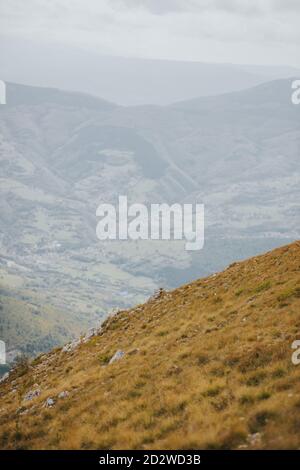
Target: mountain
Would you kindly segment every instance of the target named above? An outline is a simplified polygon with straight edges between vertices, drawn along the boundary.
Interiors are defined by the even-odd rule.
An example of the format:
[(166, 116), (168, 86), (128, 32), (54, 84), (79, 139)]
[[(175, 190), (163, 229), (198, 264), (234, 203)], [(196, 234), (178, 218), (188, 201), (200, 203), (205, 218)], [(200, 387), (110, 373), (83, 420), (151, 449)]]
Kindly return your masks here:
[(263, 255), (232, 264), (223, 272), (187, 284), (171, 292), (161, 291), (147, 302), (127, 311), (121, 311), (110, 317), (94, 335), (36, 358), (29, 366), (22, 364), (0, 385), (1, 406), (0, 415), (0, 440), (2, 449), (216, 449), (298, 449), (300, 444), (299, 430), (300, 414), (299, 389), (300, 367), (292, 363), (292, 343), (299, 338), (300, 315), (300, 241)]
[[(85, 328), (104, 318), (113, 309), (123, 309), (143, 301), (160, 286), (171, 288), (221, 269), (234, 260), (249, 257), (300, 237), (299, 230), (299, 190), (300, 108), (291, 103), (291, 80), (277, 80), (240, 92), (174, 103), (169, 106), (146, 106), (124, 107), (81, 93), (69, 93), (58, 90), (7, 84), (7, 104), (0, 107), (0, 159), (1, 171), (0, 192), (0, 279), (2, 291), (13, 292), (16, 298), (25, 295), (28, 305), (50, 306), (59, 316), (71, 319), (70, 339), (77, 328)], [(128, 195), (129, 203), (138, 202), (149, 204), (157, 202), (205, 203), (206, 228), (204, 249), (193, 253), (185, 251), (183, 241), (98, 241), (95, 232), (97, 223), (96, 210), (100, 202), (116, 203), (119, 195)], [(27, 336), (10, 347), (38, 350)], [(54, 324), (46, 332), (42, 331), (40, 336), (51, 335), (61, 344), (62, 337), (53, 332)]]
[(125, 106), (133, 106), (146, 104), (167, 105), (177, 101), (190, 99), (200, 96), (205, 96), (231, 92), (248, 88), (271, 80), (300, 75), (299, 69), (286, 66), (264, 66), (192, 62), (188, 61), (162, 60), (107, 56), (78, 48), (62, 46), (54, 46), (27, 40), (18, 40), (1, 34), (0, 40), (3, 45), (1, 52), (1, 79), (10, 82), (20, 82), (26, 84), (85, 92)]
[(34, 356), (42, 352), (47, 351), (58, 345), (62, 345), (71, 338), (78, 336), (84, 327), (84, 323), (88, 328), (88, 322), (79, 321), (78, 317), (67, 312), (61, 312), (54, 308), (52, 304), (43, 298), (40, 298), (37, 292), (19, 289), (6, 289), (0, 291), (0, 339), (5, 342), (8, 353), (6, 359), (8, 364), (11, 364), (16, 357), (22, 353), (30, 356)]

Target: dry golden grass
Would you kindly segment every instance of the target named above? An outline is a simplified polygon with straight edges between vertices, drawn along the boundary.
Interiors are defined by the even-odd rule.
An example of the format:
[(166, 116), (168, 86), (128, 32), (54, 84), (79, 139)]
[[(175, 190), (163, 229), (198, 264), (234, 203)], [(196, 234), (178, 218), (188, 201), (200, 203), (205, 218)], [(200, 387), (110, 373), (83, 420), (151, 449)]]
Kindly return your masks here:
[[(239, 263), (235, 263), (223, 272), (182, 287), (128, 311), (120, 312), (106, 322), (101, 334), (69, 353), (56, 350), (35, 360), (27, 373), (20, 377), (13, 376), (0, 387), (0, 448), (45, 449), (155, 449), (300, 448), (300, 366), (291, 364), (292, 342), (300, 337), (300, 243), (296, 242), (267, 254)], [(41, 395), (30, 402), (23, 401), (24, 396), (35, 384), (41, 389)], [(106, 364), (118, 349), (126, 352), (125, 357), (111, 365)], [(56, 400), (54, 408), (46, 408), (42, 405), (49, 396)], [(67, 398), (57, 400), (58, 393), (66, 389), (71, 393)]]

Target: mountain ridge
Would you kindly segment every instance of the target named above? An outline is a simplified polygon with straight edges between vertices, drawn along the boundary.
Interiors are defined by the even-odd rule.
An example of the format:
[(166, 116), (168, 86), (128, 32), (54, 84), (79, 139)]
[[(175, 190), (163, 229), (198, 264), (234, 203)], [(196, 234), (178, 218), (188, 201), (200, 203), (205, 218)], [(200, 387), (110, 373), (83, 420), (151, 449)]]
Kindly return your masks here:
[[(55, 103), (57, 98), (65, 96), (66, 97), (62, 104), (68, 104), (67, 98), (81, 98), (83, 103), (86, 99), (86, 106), (91, 105), (94, 101), (94, 106), (99, 105), (106, 105), (108, 109), (118, 108), (123, 109), (131, 108), (135, 109), (152, 108), (171, 108), (195, 102), (209, 102), (217, 99), (222, 100), (222, 98), (229, 99), (253, 93), (257, 90), (263, 90), (267, 88), (271, 90), (273, 86), (279, 86), (300, 79), (295, 74), (289, 77), (268, 79), (260, 83), (249, 86), (240, 90), (234, 90), (227, 92), (223, 92), (207, 95), (208, 96), (199, 95), (189, 99), (178, 100), (167, 104), (160, 104), (144, 103), (137, 105), (121, 105), (115, 102), (106, 100), (100, 96), (77, 90), (68, 91), (57, 87), (29, 85), (17, 82), (5, 81), (6, 85), (7, 91), (11, 98), (7, 100), (6, 105), (16, 105), (25, 104), (24, 91), (32, 100), (31, 104), (39, 104), (52, 98), (52, 102)], [(292, 89), (288, 88), (286, 92), (292, 94)], [(18, 94), (22, 98), (18, 102)], [(27, 104), (31, 103), (28, 100)], [(44, 92), (44, 98), (42, 95)]]
[(210, 63), (191, 61), (162, 60), (106, 56), (77, 49), (62, 47), (53, 49), (49, 44), (38, 45), (28, 41), (18, 41), (1, 36), (6, 45), (2, 53), (2, 75), (0, 79), (44, 86), (55, 86), (56, 88), (78, 90), (90, 93), (121, 105), (136, 105), (148, 103), (155, 104), (169, 104), (175, 101), (192, 98), (201, 94), (212, 95), (217, 91), (228, 92), (238, 89), (245, 89), (261, 82), (297, 74), (297, 68), (286, 66), (263, 66), (223, 63)]

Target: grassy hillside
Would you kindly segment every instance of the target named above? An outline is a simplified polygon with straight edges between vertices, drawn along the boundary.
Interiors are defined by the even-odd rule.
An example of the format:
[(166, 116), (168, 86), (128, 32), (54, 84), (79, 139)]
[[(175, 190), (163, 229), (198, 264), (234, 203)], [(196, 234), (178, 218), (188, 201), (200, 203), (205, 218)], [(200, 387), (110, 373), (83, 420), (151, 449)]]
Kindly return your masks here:
[[(229, 266), (224, 272), (199, 280), (168, 293), (163, 292), (146, 303), (128, 311), (120, 312), (106, 321), (100, 333), (70, 352), (58, 349), (36, 359), (27, 370), (17, 371), (0, 386), (1, 405), (0, 414), (0, 442), (2, 448), (77, 448), (81, 449), (154, 448), (300, 448), (300, 366), (293, 365), (291, 343), (300, 336), (300, 242), (295, 243), (261, 256)], [(31, 390), (40, 390), (40, 395), (29, 401), (23, 398)], [(120, 359), (109, 364), (117, 350), (125, 353)], [(54, 400), (53, 406), (44, 406), (48, 397)], [(63, 397), (57, 397), (63, 390), (69, 392)]]

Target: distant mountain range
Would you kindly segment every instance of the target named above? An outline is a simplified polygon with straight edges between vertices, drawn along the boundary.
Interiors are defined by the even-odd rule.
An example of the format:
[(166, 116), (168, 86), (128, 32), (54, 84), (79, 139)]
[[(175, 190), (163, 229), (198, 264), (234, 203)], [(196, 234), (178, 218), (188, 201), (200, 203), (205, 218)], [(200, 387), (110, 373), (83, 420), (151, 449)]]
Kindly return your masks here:
[[(143, 300), (159, 286), (172, 287), (223, 268), (233, 260), (250, 256), (282, 244), (282, 239), (289, 241), (299, 238), (300, 154), (300, 107), (291, 104), (291, 78), (273, 81), (242, 91), (178, 102), (168, 106), (121, 106), (84, 94), (7, 83), (7, 105), (0, 106), (0, 140), (1, 190), (0, 208), (1, 248), (0, 268), (1, 294), (8, 299), (23, 299), (32, 313), (48, 306), (70, 319), (70, 335), (104, 317), (110, 309), (128, 307)], [(119, 194), (126, 194), (131, 202), (204, 202), (206, 207), (206, 242), (202, 252), (192, 254), (185, 251), (182, 242), (99, 242), (96, 237), (96, 209), (100, 202), (115, 202)], [(7, 336), (3, 327), (4, 338), (13, 349), (19, 345)], [(5, 306), (0, 312), (0, 322), (4, 323), (8, 311)], [(42, 348), (30, 341), (30, 349), (33, 354)], [(22, 348), (26, 349), (26, 341), (21, 340)], [(64, 333), (56, 341), (61, 342), (65, 337)]]
[(6, 81), (46, 87), (54, 87), (67, 90), (75, 90), (92, 94), (121, 105), (139, 105), (144, 104), (167, 105), (176, 101), (192, 99), (197, 97), (227, 93), (248, 88), (271, 80), (296, 76), (300, 76), (300, 70), (290, 66), (268, 66), (246, 65), (166, 60), (146, 59), (123, 57), (105, 56), (77, 48), (62, 46), (58, 47), (26, 40), (20, 40), (0, 35), (0, 41), (3, 46), (1, 50), (1, 79)]

